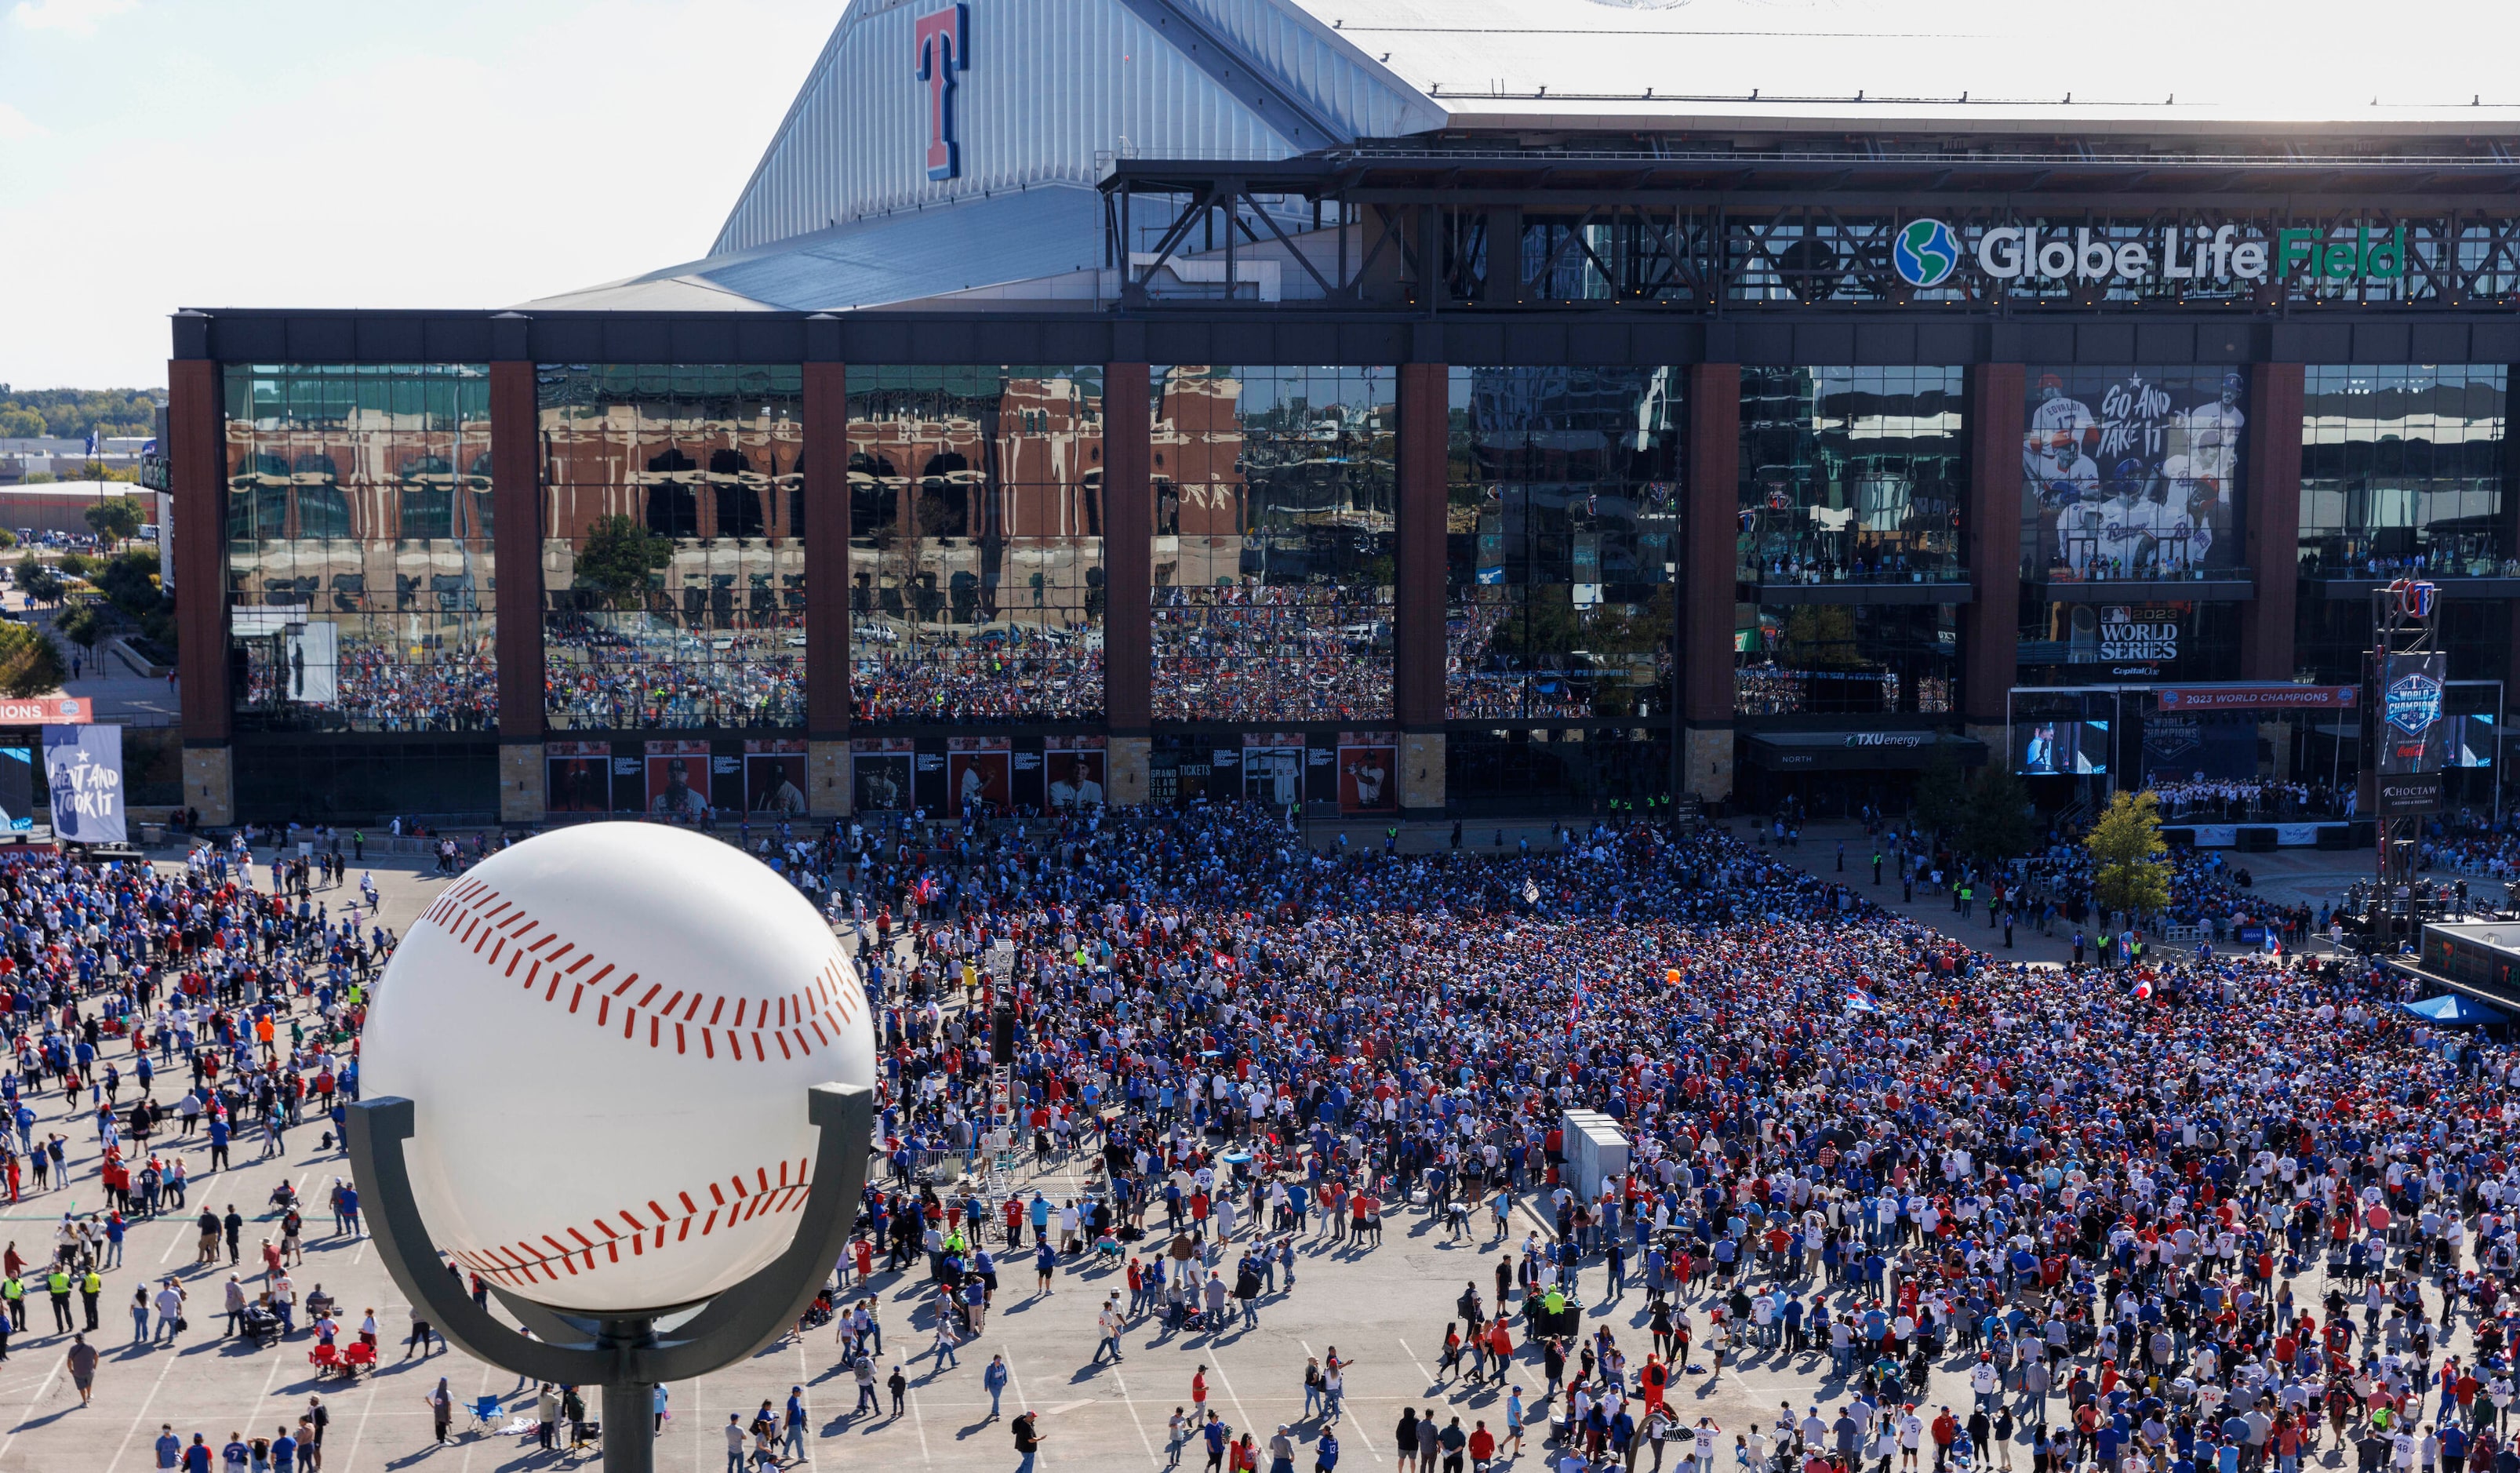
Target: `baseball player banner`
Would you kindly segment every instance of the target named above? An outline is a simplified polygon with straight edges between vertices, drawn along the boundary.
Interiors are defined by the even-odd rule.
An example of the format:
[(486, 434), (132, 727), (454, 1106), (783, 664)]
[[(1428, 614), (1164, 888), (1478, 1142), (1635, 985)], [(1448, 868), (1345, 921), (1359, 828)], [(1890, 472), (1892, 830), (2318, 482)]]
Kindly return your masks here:
[(610, 811), (613, 759), (609, 741), (547, 741), (546, 746), (546, 808), (550, 813), (602, 814)]
[(2206, 369), (2060, 369), (2033, 373), (2023, 449), (2025, 576), (2052, 579), (2181, 578), (2242, 565), (2241, 453), (2245, 423), (2245, 379), (2238, 370)]
[(1342, 814), (1386, 813), (1398, 810), (1398, 734), (1383, 732), (1340, 732), (1337, 748), (1339, 808)]
[(801, 739), (749, 739), (744, 742), (743, 769), (746, 811), (778, 818), (804, 817), (809, 806), (806, 797), (809, 745)]
[(112, 725), (45, 726), (42, 736), (54, 831), (63, 840), (82, 844), (119, 844), (127, 841), (120, 727)]
[(705, 740), (649, 740), (645, 745), (646, 777), (646, 811), (651, 817), (683, 824), (699, 824), (707, 819), (711, 805), (711, 777), (710, 744)]

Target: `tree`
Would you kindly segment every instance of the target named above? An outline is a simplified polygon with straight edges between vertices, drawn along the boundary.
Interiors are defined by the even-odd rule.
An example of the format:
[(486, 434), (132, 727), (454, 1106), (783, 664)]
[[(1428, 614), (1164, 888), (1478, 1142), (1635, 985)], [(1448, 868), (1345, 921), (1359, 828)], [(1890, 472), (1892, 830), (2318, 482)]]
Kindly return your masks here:
[(650, 530), (628, 515), (602, 516), (591, 526), (574, 561), (574, 586), (592, 596), (594, 602), (615, 608), (637, 604), (648, 591), (652, 574), (669, 564), (674, 547), (670, 538)]
[(93, 532), (101, 539), (118, 544), (134, 536), (147, 518), (136, 501), (127, 497), (115, 497), (99, 501), (83, 510), (83, 517)]
[(1972, 857), (1989, 863), (2009, 860), (2029, 853), (2038, 840), (2038, 828), (2033, 821), (2028, 791), (2015, 776), (2001, 766), (1991, 765), (1980, 771), (1970, 787), (1961, 821), (1961, 848)]
[(1917, 822), (1931, 833), (1957, 829), (1966, 814), (1967, 790), (1958, 760), (1948, 743), (1935, 742), (1914, 790), (1914, 815)]
[(97, 608), (92, 603), (81, 603), (67, 609), (54, 620), (54, 627), (57, 633), (92, 653), (105, 629)]
[(2119, 792), (2086, 837), (2085, 844), (2096, 867), (2094, 897), (2107, 910), (2131, 913), (2158, 912), (2169, 904), (2168, 868), (2157, 861), (2168, 847), (2159, 834), (2158, 799), (2148, 791), (2139, 793)]
[(143, 620), (160, 611), (166, 600), (159, 586), (159, 559), (154, 552), (136, 551), (120, 554), (107, 561), (94, 578), (99, 589), (115, 607), (136, 620)]
[(60, 598), (64, 588), (62, 578), (30, 553), (18, 563), (14, 576), (17, 584), (31, 602), (38, 603), (50, 603)]
[(0, 692), (18, 699), (50, 692), (61, 688), (65, 668), (59, 649), (51, 638), (22, 623), (0, 623)]

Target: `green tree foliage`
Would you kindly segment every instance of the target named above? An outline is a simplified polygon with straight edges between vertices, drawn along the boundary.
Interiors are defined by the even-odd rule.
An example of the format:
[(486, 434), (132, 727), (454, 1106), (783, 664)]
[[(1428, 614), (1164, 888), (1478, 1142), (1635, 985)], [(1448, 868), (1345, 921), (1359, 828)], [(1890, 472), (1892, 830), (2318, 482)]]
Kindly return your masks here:
[(2040, 828), (2033, 819), (2028, 791), (2015, 776), (1999, 765), (1990, 765), (1978, 773), (1970, 786), (1961, 822), (1962, 849), (1976, 859), (1993, 863), (2027, 855), (2039, 840)]
[(1917, 823), (1930, 832), (1956, 832), (1967, 817), (1967, 786), (1956, 756), (1947, 744), (1937, 742), (1929, 754), (1914, 792), (1914, 815)]
[(135, 619), (143, 619), (159, 610), (166, 601), (158, 583), (159, 565), (158, 555), (148, 552), (127, 552), (107, 560), (93, 578), (99, 589), (115, 607)]
[(115, 497), (102, 500), (84, 509), (83, 517), (91, 529), (102, 539), (117, 543), (127, 540), (136, 534), (147, 518), (140, 504), (136, 500), (125, 497)]
[(2157, 859), (2168, 850), (2159, 833), (2158, 799), (2149, 791), (2134, 794), (2119, 792), (2084, 840), (2096, 868), (2094, 894), (2100, 905), (2112, 911), (2136, 913), (2156, 912), (2169, 905), (2169, 870)]
[(650, 530), (628, 515), (612, 515), (599, 518), (590, 529), (574, 562), (574, 586), (602, 606), (617, 607), (636, 606), (650, 587), (651, 574), (668, 565), (673, 552), (672, 539)]
[(104, 623), (95, 604), (91, 603), (81, 603), (70, 606), (54, 620), (54, 629), (60, 636), (92, 652), (105, 632)]
[(38, 603), (50, 603), (60, 598), (65, 586), (59, 575), (30, 553), (17, 563), (14, 576), (17, 586), (32, 601)]
[(0, 692), (19, 699), (60, 690), (66, 667), (54, 640), (22, 623), (0, 623)]
[(82, 439), (92, 431), (101, 436), (138, 436), (154, 433), (155, 412), (164, 391), (126, 388), (98, 390), (82, 389), (15, 390), (0, 383), (0, 435), (28, 438), (43, 437)]

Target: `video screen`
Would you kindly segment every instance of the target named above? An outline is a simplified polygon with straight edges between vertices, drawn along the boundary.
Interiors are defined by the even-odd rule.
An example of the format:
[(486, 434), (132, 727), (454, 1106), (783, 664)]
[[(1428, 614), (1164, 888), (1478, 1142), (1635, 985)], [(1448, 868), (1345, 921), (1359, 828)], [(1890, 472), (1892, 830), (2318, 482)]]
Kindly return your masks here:
[(2467, 714), (2447, 718), (2448, 734), (2446, 743), (2448, 766), (2466, 768), (2485, 768), (2494, 766), (2498, 737), (2497, 718), (2490, 714)]
[(2110, 724), (2103, 721), (2078, 721), (2055, 719), (2016, 723), (2013, 730), (2013, 772), (2026, 776), (2075, 776), (2106, 774), (2109, 770)]

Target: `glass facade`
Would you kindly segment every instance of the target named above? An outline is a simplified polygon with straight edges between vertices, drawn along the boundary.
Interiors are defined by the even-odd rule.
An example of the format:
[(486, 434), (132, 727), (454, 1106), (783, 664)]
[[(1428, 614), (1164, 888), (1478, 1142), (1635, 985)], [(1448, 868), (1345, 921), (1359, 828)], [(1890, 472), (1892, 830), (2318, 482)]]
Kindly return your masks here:
[(1896, 714), (1944, 714), (1956, 710), (1958, 679), (1957, 606), (1948, 604), (1736, 604), (1734, 714), (1742, 716)]
[(2022, 576), (2031, 581), (2199, 578), (2244, 566), (2242, 474), (2246, 388), (2243, 372), (2210, 367), (2031, 369), (2022, 456)]
[(1764, 368), (1744, 367), (1741, 374), (1738, 579), (1781, 585), (1961, 579), (1959, 512), (1967, 483), (1961, 368)]
[[(1601, 814), (1614, 801), (1636, 808), (1670, 794), (1675, 750), (1668, 728), (1595, 728), (1555, 730), (1480, 729), (1453, 731), (1446, 739), (1446, 788), (1448, 803), (1465, 816), (1561, 811), (1571, 807)], [(1466, 846), (1474, 852), (1494, 850), (1491, 835), (1466, 834)]]
[(1386, 368), (1172, 367), (1154, 374), (1150, 704), (1154, 720), (1312, 721), (1386, 718), (1391, 710), (1396, 508), (1394, 371)]
[(538, 372), (547, 721), (554, 730), (791, 728), (804, 724), (804, 604), (801, 373), (797, 368), (544, 365)]
[(246, 730), (424, 732), (495, 730), (497, 715), (487, 369), (480, 365), (341, 366), (233, 365), (223, 371), (228, 627), (235, 723)]
[(850, 368), (848, 373), (852, 706), (861, 723), (1095, 722), (1103, 717), (1102, 638), (1104, 607), (1102, 374), (1100, 366)]
[(2507, 369), (2499, 364), (2416, 367), (2310, 367), (2305, 376), (2300, 549), (2302, 570), (2308, 576), (2389, 578), (2413, 571), (2432, 577), (2512, 575), (2515, 553), (2503, 524), (2502, 465)]
[(1676, 635), (1675, 571), (1684, 455), (1679, 369), (1455, 368), (1450, 371), (1447, 535), (1447, 713), (1452, 719), (1669, 719)]
[(2239, 633), (2242, 604), (2226, 602), (2152, 600), (2115, 603), (2050, 602), (2037, 598), (2035, 589), (2025, 587), (2025, 618), (2017, 646), (2018, 681), (2025, 685), (2121, 684), (2147, 681), (2214, 681), (2238, 679), (2240, 673)]

